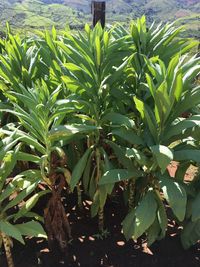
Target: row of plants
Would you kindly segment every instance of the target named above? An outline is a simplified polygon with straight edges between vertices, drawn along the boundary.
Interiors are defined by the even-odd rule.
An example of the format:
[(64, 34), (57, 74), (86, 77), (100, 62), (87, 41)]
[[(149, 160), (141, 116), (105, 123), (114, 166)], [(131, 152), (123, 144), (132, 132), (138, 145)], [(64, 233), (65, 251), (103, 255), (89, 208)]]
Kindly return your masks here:
[[(147, 27), (145, 16), (132, 22), (129, 30), (117, 25), (108, 29), (102, 29), (99, 23), (93, 30), (86, 24), (85, 31), (75, 34), (65, 31), (58, 35), (54, 27), (51, 32), (38, 32), (36, 36), (28, 38), (12, 35), (8, 25), (6, 38), (0, 40), (0, 175), (0, 243), (4, 245), (9, 267), (14, 266), (11, 253), (12, 238), (24, 243), (23, 236), (47, 236), (50, 249), (56, 243), (62, 251), (66, 251), (69, 240), (72, 239), (70, 225), (62, 201), (62, 194), (75, 192), (77, 196), (77, 206), (81, 207), (83, 194), (92, 201), (91, 210), (91, 217), (98, 216), (98, 225), (101, 235), (105, 234), (104, 217), (104, 208), (106, 201), (116, 194), (118, 187), (123, 188), (124, 202), (127, 208), (127, 214), (122, 223), (123, 232), (127, 240), (136, 239), (145, 234), (149, 246), (154, 242), (165, 237), (168, 223), (166, 202), (172, 211), (174, 220), (182, 227), (181, 240), (184, 248), (188, 248), (196, 243), (200, 237), (200, 178), (197, 174), (192, 181), (187, 182), (183, 179), (190, 164), (198, 166), (200, 159), (199, 138), (200, 115), (199, 111), (200, 97), (200, 88), (197, 76), (200, 71), (200, 58), (189, 53), (199, 44), (195, 40), (179, 38), (182, 28), (176, 28), (173, 24), (157, 25), (153, 24)], [(44, 194), (48, 194), (47, 202), (41, 217), (32, 210)], [(168, 173), (168, 166), (174, 160), (180, 164), (174, 178)]]

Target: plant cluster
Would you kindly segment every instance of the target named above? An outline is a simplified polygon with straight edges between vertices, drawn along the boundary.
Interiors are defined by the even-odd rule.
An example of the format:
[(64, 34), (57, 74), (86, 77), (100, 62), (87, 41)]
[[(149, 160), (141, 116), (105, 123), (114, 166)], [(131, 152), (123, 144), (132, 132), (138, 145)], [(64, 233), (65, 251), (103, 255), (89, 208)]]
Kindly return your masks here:
[[(200, 71), (200, 57), (188, 54), (197, 44), (194, 40), (178, 38), (182, 28), (177, 28), (172, 24), (146, 26), (145, 16), (132, 22), (129, 31), (119, 25), (103, 30), (98, 23), (93, 30), (86, 24), (85, 31), (75, 34), (65, 31), (59, 36), (54, 27), (51, 32), (38, 32), (37, 36), (23, 39), (16, 35), (12, 35), (8, 26), (6, 39), (0, 39), (0, 218), (0, 238), (7, 254), (9, 267), (13, 266), (10, 248), (12, 243), (11, 238), (24, 242), (22, 236), (46, 236), (41, 224), (45, 224), (49, 247), (53, 249), (55, 242), (63, 252), (67, 249), (67, 245), (71, 238), (71, 230), (62, 201), (61, 193), (75, 191), (77, 195), (77, 205), (81, 207), (83, 193), (92, 201), (91, 216), (98, 216), (98, 225), (100, 233), (104, 234), (104, 208), (106, 201), (116, 194), (118, 187), (123, 188), (125, 204), (127, 208), (127, 214), (122, 223), (123, 232), (127, 240), (136, 239), (145, 234), (149, 245), (165, 237), (168, 221), (166, 202), (172, 211), (173, 219), (182, 227), (181, 240), (184, 248), (188, 248), (197, 242), (200, 237), (200, 178), (197, 174), (192, 181), (187, 182), (183, 179), (190, 164), (198, 166), (200, 159), (199, 135), (200, 117), (199, 109), (200, 99), (200, 86), (196, 77)], [(44, 215), (42, 218), (31, 210), (43, 194), (48, 194), (48, 200), (44, 209)], [(171, 177), (167, 167), (173, 161), (180, 163), (175, 177)]]

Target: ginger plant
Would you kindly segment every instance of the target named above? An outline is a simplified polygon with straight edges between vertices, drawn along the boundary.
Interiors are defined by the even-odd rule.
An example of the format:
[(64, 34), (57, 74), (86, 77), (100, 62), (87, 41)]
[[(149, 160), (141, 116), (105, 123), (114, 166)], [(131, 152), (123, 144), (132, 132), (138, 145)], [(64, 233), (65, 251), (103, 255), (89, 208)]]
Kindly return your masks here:
[[(146, 73), (146, 87), (149, 91), (149, 99), (147, 103), (136, 95), (133, 102), (136, 112), (133, 119), (137, 116), (134, 127), (126, 126), (113, 129), (112, 133), (117, 139), (117, 143), (107, 141), (125, 169), (119, 170), (115, 169), (105, 172), (99, 185), (110, 184), (121, 181), (131, 181), (134, 179), (135, 186), (134, 201), (134, 205), (125, 218), (123, 222), (123, 230), (124, 234), (127, 239), (131, 238), (136, 239), (146, 232), (148, 243), (150, 245), (156, 240), (164, 237), (166, 232), (167, 224), (167, 216), (164, 204), (166, 200), (173, 212), (175, 220), (179, 223), (183, 223), (186, 215), (187, 193), (187, 186), (184, 182), (183, 177), (179, 171), (175, 178), (170, 177), (167, 168), (171, 161), (186, 162), (190, 161), (199, 162), (198, 135), (200, 120), (200, 115), (192, 115), (186, 119), (181, 117), (183, 112), (190, 110), (200, 101), (200, 96), (199, 87), (193, 83), (197, 72), (200, 71), (200, 65), (196, 64), (200, 60), (193, 57), (185, 61), (185, 56), (177, 55), (170, 60), (169, 65), (165, 65), (161, 60), (154, 58), (146, 61), (150, 74)], [(128, 197), (133, 197), (130, 189), (131, 194)]]
[(22, 156), (25, 160), (30, 158), (31, 161), (35, 163), (37, 167), (36, 169), (41, 172), (42, 181), (51, 192), (51, 196), (44, 211), (44, 217), (45, 227), (47, 231), (48, 239), (50, 248), (54, 248), (55, 244), (63, 251), (67, 251), (68, 242), (71, 238), (70, 226), (61, 199), (61, 194), (64, 188), (67, 188), (70, 181), (71, 174), (67, 165), (67, 156), (62, 146), (62, 141), (70, 140), (76, 137), (79, 133), (86, 133), (94, 130), (96, 127), (72, 124), (68, 125), (63, 125), (61, 124), (69, 112), (71, 114), (71, 108), (62, 108), (57, 101), (61, 89), (60, 85), (55, 91), (51, 92), (44, 81), (40, 84), (31, 89), (20, 86), (21, 94), (13, 91), (8, 91), (4, 94), (10, 99), (13, 104), (13, 109), (9, 110), (5, 109), (2, 111), (10, 113), (18, 118), (18, 122), (7, 127), (7, 134), (11, 134), (12, 130), (16, 132), (16, 136), (22, 140), (24, 145), (24, 151)]
[[(64, 69), (62, 79), (67, 89), (66, 95), (68, 98), (62, 101), (63, 107), (68, 105), (68, 99), (77, 103), (75, 107), (74, 114), (77, 120), (81, 124), (96, 127), (94, 131), (90, 133), (86, 136), (85, 143), (86, 150), (74, 168), (70, 184), (72, 191), (81, 182), (87, 195), (92, 199), (93, 203), (91, 209), (92, 218), (98, 214), (99, 220), (99, 230), (102, 232), (104, 228), (104, 206), (106, 201), (107, 195), (111, 193), (112, 189), (108, 187), (98, 185), (102, 175), (108, 166), (105, 159), (109, 157), (106, 148), (105, 139), (110, 132), (106, 125), (107, 121), (103, 119), (107, 113), (118, 112), (121, 106), (121, 101), (115, 97), (115, 90), (121, 75), (125, 67), (128, 63), (130, 52), (132, 48), (129, 44), (129, 42), (125, 37), (117, 40), (113, 36), (112, 31), (103, 30), (99, 23), (92, 31), (88, 25), (85, 26), (85, 33), (77, 35), (69, 35), (69, 33), (65, 33), (64, 36), (58, 44), (62, 52), (66, 57), (67, 63), (63, 64)], [(116, 107), (112, 106), (115, 100), (117, 103)], [(117, 113), (113, 116), (117, 117)]]
[[(8, 267), (14, 267), (14, 263), (11, 250), (13, 243), (12, 239), (15, 239), (24, 244), (23, 236), (47, 237), (38, 219), (42, 220), (39, 216), (31, 211), (31, 210), (37, 202), (40, 196), (47, 193), (45, 191), (37, 192), (36, 189), (41, 179), (36, 172), (28, 170), (17, 175), (13, 178), (13, 172), (14, 174), (17, 161), (20, 160), (20, 138), (15, 138), (15, 133), (10, 136), (2, 138), (0, 146), (0, 179), (0, 244), (4, 246)], [(23, 223), (17, 223), (18, 219), (22, 220), (26, 217), (32, 219)]]

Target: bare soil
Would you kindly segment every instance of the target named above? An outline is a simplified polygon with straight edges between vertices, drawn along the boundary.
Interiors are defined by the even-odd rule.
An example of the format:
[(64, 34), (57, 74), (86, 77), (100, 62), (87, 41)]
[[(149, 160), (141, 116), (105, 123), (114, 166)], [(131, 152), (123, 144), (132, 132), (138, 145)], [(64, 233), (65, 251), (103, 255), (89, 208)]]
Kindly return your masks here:
[[(126, 210), (121, 197), (117, 197), (114, 202), (108, 201), (105, 210), (105, 224), (108, 236), (102, 239), (98, 235), (97, 222), (96, 218), (91, 220), (89, 210), (91, 202), (84, 200), (84, 210), (80, 211), (75, 207), (76, 199), (73, 195), (64, 199), (72, 231), (73, 240), (69, 242), (68, 256), (57, 252), (53, 254), (49, 251), (47, 242), (42, 239), (28, 239), (25, 247), (16, 242), (13, 251), (14, 260), (17, 267), (80, 267), (134, 267), (200, 267), (200, 242), (186, 251), (182, 248), (179, 234), (181, 230), (173, 220), (169, 220), (167, 235), (165, 239), (154, 243), (150, 248), (147, 247), (145, 239), (140, 239), (137, 243), (133, 241), (126, 242), (125, 238), (121, 232), (121, 223), (125, 216)], [(187, 172), (186, 179), (192, 179), (197, 171), (195, 167), (191, 166)], [(175, 174), (177, 167), (177, 163), (173, 162), (169, 168), (171, 175)], [(5, 256), (3, 253), (0, 257), (0, 267), (6, 267)]]

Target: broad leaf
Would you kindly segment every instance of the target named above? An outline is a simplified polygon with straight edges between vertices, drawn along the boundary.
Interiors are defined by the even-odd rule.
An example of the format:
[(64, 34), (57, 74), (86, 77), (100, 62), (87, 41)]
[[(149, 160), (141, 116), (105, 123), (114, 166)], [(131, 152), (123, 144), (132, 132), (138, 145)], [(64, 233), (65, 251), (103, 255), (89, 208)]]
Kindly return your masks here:
[(145, 140), (144, 140), (139, 136), (131, 129), (127, 129), (122, 127), (120, 129), (116, 129), (112, 131), (112, 134), (118, 136), (129, 143), (134, 145), (138, 144), (136, 145), (143, 145), (145, 144)]
[(187, 196), (184, 187), (177, 182), (172, 179), (174, 178), (171, 178), (161, 177), (160, 186), (161, 184), (161, 189), (163, 190), (164, 196), (167, 201), (172, 209), (175, 215), (179, 220), (179, 221), (183, 221), (185, 216), (186, 210)]
[(43, 228), (39, 222), (33, 221), (29, 221), (31, 222), (28, 222), (20, 224), (16, 224), (15, 226), (19, 231), (22, 235), (29, 236), (40, 237), (47, 238), (47, 236)]
[(119, 113), (111, 112), (113, 113), (109, 113), (105, 115), (102, 119), (105, 120), (109, 121), (114, 125), (126, 126), (126, 127), (130, 128), (135, 129), (135, 122), (131, 119), (124, 115), (122, 115)]
[(141, 200), (135, 210), (131, 211), (124, 220), (123, 223), (123, 231), (125, 236), (127, 240), (131, 238), (137, 239), (139, 237), (154, 223), (156, 217), (157, 203), (155, 199), (154, 193), (150, 190)]
[(192, 204), (192, 221), (200, 220), (200, 191), (195, 198)]
[(154, 222), (153, 223), (149, 228), (147, 231), (147, 240), (148, 246), (150, 246), (158, 239), (160, 232), (161, 229), (160, 228), (159, 222), (157, 217), (156, 217)]
[(165, 146), (161, 145), (154, 145), (156, 146), (152, 146), (151, 149), (152, 152), (155, 157), (158, 164), (161, 169), (161, 172), (164, 173), (166, 169), (166, 168), (173, 159), (173, 154), (172, 150)]
[(129, 171), (124, 169), (111, 169), (113, 170), (106, 171), (99, 181), (99, 185), (110, 184), (126, 180), (131, 179), (135, 179), (142, 176), (143, 173), (140, 171), (136, 169), (135, 170), (134, 172), (133, 170)]
[(14, 238), (19, 241), (23, 244), (24, 244), (24, 240), (23, 240), (21, 232), (13, 225), (6, 221), (0, 220), (0, 231), (7, 235), (8, 236)]
[(92, 151), (93, 147), (89, 147), (91, 148), (88, 148), (82, 157), (78, 162), (74, 168), (72, 174), (71, 180), (70, 182), (70, 186), (72, 190), (73, 191), (76, 185), (79, 181), (82, 176), (87, 164), (88, 159)]
[(187, 150), (183, 150), (175, 151), (174, 154), (174, 160), (179, 161), (187, 161), (200, 162), (200, 150), (199, 150), (185, 149)]
[(193, 245), (195, 245), (200, 238), (200, 220), (197, 220), (194, 222), (189, 221), (187, 224), (185, 224), (183, 229), (181, 233), (181, 241), (184, 248), (187, 249), (191, 247)]
[(96, 126), (80, 125), (61, 125), (51, 129), (51, 131), (49, 133), (49, 137), (51, 141), (61, 140), (63, 139), (67, 139), (72, 137), (76, 134), (81, 133), (88, 133), (94, 131), (98, 129)]
[(14, 217), (15, 221), (20, 218), (22, 217), (34, 207), (38, 201), (41, 196), (46, 194), (50, 191), (46, 190), (44, 191), (42, 191), (38, 193), (36, 193), (31, 197), (27, 200), (20, 210), (18, 211)]

